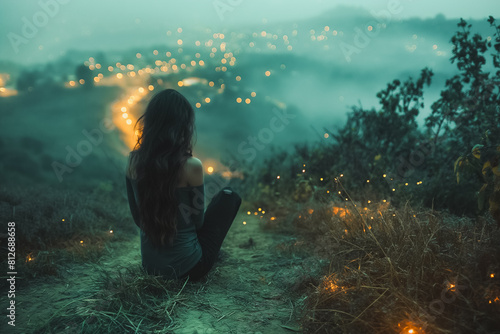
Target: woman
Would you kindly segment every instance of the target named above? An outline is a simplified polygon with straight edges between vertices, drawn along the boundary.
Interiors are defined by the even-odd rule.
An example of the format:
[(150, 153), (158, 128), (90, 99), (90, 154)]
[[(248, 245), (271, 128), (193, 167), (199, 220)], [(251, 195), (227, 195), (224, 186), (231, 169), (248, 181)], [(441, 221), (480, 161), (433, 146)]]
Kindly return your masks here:
[(155, 95), (149, 103), (144, 114), (137, 120), (140, 134), (134, 150), (130, 153), (126, 176), (127, 191), (130, 209), (135, 222), (140, 229), (142, 265), (149, 274), (160, 275), (170, 279), (188, 277), (193, 280), (198, 280), (207, 274), (216, 260), (223, 241), (235, 217), (241, 203), (241, 198), (228, 187), (221, 189), (212, 199), (205, 212), (203, 167), (200, 160), (192, 156), (194, 125), (194, 111), (185, 97), (173, 89), (166, 89)]

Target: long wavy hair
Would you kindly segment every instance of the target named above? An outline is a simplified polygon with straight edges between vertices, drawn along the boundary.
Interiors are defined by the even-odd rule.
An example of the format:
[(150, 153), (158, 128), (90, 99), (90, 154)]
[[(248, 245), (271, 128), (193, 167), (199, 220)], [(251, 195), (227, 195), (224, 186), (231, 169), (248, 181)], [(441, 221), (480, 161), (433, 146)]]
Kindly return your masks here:
[(194, 111), (187, 99), (180, 93), (172, 89), (166, 89), (156, 94), (149, 102), (144, 113), (138, 120), (135, 126), (138, 135), (138, 139), (133, 151), (130, 152), (129, 175), (134, 175), (137, 181), (137, 187), (141, 227), (156, 248), (165, 245), (166, 239), (171, 246), (177, 231), (176, 225), (178, 202), (175, 193), (184, 165), (188, 157), (192, 156), (193, 134), (195, 134)]

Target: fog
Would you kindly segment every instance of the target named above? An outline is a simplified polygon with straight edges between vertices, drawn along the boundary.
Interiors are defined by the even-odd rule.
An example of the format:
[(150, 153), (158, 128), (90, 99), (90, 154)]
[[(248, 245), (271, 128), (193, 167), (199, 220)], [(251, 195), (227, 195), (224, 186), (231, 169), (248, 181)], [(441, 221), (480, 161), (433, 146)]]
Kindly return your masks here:
[[(2, 1), (0, 15), (0, 35), (4, 36), (0, 41), (1, 59), (20, 61), (30, 63), (52, 60), (73, 48), (90, 50), (94, 49), (140, 47), (166, 40), (165, 31), (175, 29), (180, 26), (184, 28), (208, 27), (212, 29), (226, 28), (236, 32), (245, 26), (253, 25), (260, 28), (280, 22), (301, 21), (335, 9), (340, 5), (347, 5), (360, 12), (366, 11), (378, 13), (392, 6), (399, 9), (394, 19), (432, 18), (441, 13), (450, 19), (482, 19), (500, 12), (500, 3), (495, 0), (484, 0), (479, 3), (469, 1), (393, 0), (376, 0), (372, 1), (354, 0), (269, 1), (261, 0), (248, 1), (242, 0), (200, 0), (182, 1), (152, 0), (140, 1), (124, 0), (119, 2), (91, 0), (86, 1), (66, 0), (18, 1)], [(37, 13), (44, 10), (49, 13), (49, 19), (39, 18), (41, 25), (37, 32), (27, 38), (30, 43), (20, 45), (18, 53), (13, 46), (8, 34), (13, 33), (21, 35), (25, 19), (32, 22)]]
[[(394, 79), (416, 78), (424, 67), (430, 67), (435, 73), (433, 84), (426, 90), (425, 107), (419, 118), (420, 124), (428, 113), (430, 105), (439, 95), (446, 79), (453, 75), (457, 69), (450, 63), (451, 51), (450, 37), (455, 33), (460, 16), (467, 19), (477, 32), (491, 33), (486, 20), (489, 15), (500, 14), (500, 2), (492, 0), (475, 3), (467, 1), (327, 1), (245, 1), (241, 0), (185, 1), (110, 1), (43, 0), (24, 2), (3, 2), (1, 8), (0, 72), (11, 75), (10, 86), (14, 88), (16, 76), (25, 68), (38, 69), (49, 67), (62, 83), (74, 80), (74, 68), (79, 64), (93, 67), (95, 63), (103, 63), (102, 73), (113, 64), (129, 64), (144, 68), (174, 57), (187, 64), (203, 60), (212, 72), (203, 72), (205, 83), (198, 88), (178, 87), (194, 105), (212, 95), (212, 101), (197, 108), (198, 152), (204, 158), (218, 160), (227, 152), (237, 152), (239, 146), (267, 126), (280, 108), (293, 115), (284, 130), (274, 134), (272, 145), (289, 148), (294, 143), (322, 139), (324, 132), (342, 126), (350, 107), (356, 105), (368, 108), (377, 106), (376, 93)], [(219, 99), (216, 93), (205, 90), (212, 79), (216, 85), (224, 83), (226, 97)], [(217, 53), (231, 53), (236, 63), (223, 70)], [(171, 82), (188, 79), (192, 73), (174, 70)], [(142, 112), (140, 108), (134, 112), (136, 117)], [(247, 97), (252, 103), (245, 104)]]

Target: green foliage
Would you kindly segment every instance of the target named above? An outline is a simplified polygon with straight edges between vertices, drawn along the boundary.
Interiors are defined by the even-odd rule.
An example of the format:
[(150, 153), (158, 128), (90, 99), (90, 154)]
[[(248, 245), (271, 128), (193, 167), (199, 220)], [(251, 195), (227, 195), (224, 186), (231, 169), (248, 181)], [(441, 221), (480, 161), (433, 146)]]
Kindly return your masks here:
[(454, 169), (457, 179), (457, 183), (459, 183), (461, 174), (475, 175), (477, 179), (483, 184), (477, 194), (478, 200), (478, 209), (482, 212), (489, 206), (492, 215), (500, 226), (500, 168), (499, 164), (500, 160), (500, 145), (491, 143), (488, 130), (482, 138), (482, 144), (475, 145), (469, 154), (460, 157), (455, 161)]
[[(489, 21), (490, 25), (496, 29), (496, 33), (494, 37), (494, 42), (493, 46), (496, 52), (496, 53), (492, 55), (494, 65), (496, 68), (500, 68), (500, 26), (496, 26), (495, 23), (495, 19), (491, 16), (489, 16), (488, 23)], [(491, 41), (488, 42), (488, 47), (491, 47), (492, 45)], [(497, 76), (499, 76), (500, 74), (499, 72), (497, 72)]]
[(456, 145), (470, 147), (477, 139), (477, 134), (490, 130), (490, 137), (499, 138), (500, 132), (498, 121), (500, 117), (500, 111), (499, 107), (500, 99), (499, 85), (500, 81), (500, 70), (493, 74), (484, 71), (483, 67), (486, 63), (486, 53), (490, 53), (493, 59), (493, 68), (500, 69), (498, 60), (500, 45), (500, 25), (496, 27), (494, 18), (490, 17), (490, 25), (495, 28), (494, 38), (497, 42), (492, 50), (491, 42), (477, 34), (471, 37), (470, 26), (462, 19), (458, 25), (461, 29), (451, 40), (453, 44), (453, 55), (451, 59), (452, 64), (456, 61), (459, 74), (446, 81), (445, 89), (441, 93), (441, 97), (431, 107), (432, 113), (426, 120), (426, 126), (430, 129), (436, 129), (435, 138), (442, 137), (448, 138)]
[[(479, 140), (478, 135), (487, 131), (492, 142), (500, 142), (500, 121), (500, 27), (491, 16), (488, 21), (494, 30), (492, 38), (484, 38), (478, 34), (472, 34), (471, 25), (462, 20), (458, 23), (458, 30), (451, 40), (453, 47), (451, 62), (457, 66), (458, 74), (447, 80), (438, 100), (432, 103), (430, 116), (426, 117), (424, 127), (419, 127), (416, 119), (424, 105), (423, 89), (431, 84), (433, 73), (431, 69), (424, 68), (416, 79), (394, 80), (378, 93), (379, 107), (367, 110), (359, 106), (353, 106), (344, 126), (335, 131), (325, 130), (329, 137), (311, 145), (295, 145), (295, 151), (286, 158), (278, 157), (266, 161), (262, 173), (258, 170), (247, 171), (248, 184), (259, 184), (266, 194), (294, 194), (302, 179), (313, 183), (316, 192), (332, 189), (332, 179), (344, 173), (344, 182), (351, 191), (355, 200), (373, 200), (389, 198), (395, 204), (413, 201), (439, 209), (448, 209), (457, 214), (474, 214), (478, 210), (472, 200), (477, 190), (476, 180), (467, 178), (456, 184), (455, 179), (456, 175), (449, 170), (460, 153), (456, 148), (465, 148), (468, 153)], [(497, 69), (495, 73), (487, 72), (489, 68)], [(281, 182), (275, 178), (281, 174)]]
[[(428, 68), (422, 70), (420, 77), (416, 81), (411, 78), (402, 83), (397, 79), (388, 84), (386, 89), (381, 91), (377, 94), (381, 108), (377, 110), (365, 110), (359, 107), (354, 107), (347, 120), (345, 127), (332, 135), (336, 140), (342, 157), (352, 157), (364, 163), (356, 177), (364, 180), (377, 173), (382, 174), (395, 162), (395, 157), (408, 154), (411, 149), (417, 146), (422, 137), (417, 128), (416, 118), (419, 113), (419, 109), (423, 107), (423, 91), (424, 85), (429, 85), (433, 74)], [(345, 159), (346, 165), (340, 168), (349, 170), (350, 164), (354, 159)]]

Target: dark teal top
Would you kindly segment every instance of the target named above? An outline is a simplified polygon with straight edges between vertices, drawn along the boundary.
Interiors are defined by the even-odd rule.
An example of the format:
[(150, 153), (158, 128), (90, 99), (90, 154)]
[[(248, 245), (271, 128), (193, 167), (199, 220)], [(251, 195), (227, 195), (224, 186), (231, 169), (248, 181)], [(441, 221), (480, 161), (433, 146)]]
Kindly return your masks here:
[(126, 177), (127, 190), (129, 205), (134, 221), (140, 229), (142, 264), (148, 273), (156, 275), (162, 275), (166, 278), (171, 279), (179, 278), (188, 272), (201, 259), (202, 251), (197, 236), (197, 231), (203, 225), (204, 211), (204, 184), (198, 186), (176, 187), (176, 194), (178, 198), (179, 204), (177, 216), (177, 234), (172, 245), (167, 245), (163, 246), (159, 249), (155, 249), (149, 239), (145, 234), (141, 227), (138, 208), (139, 204), (136, 180)]

